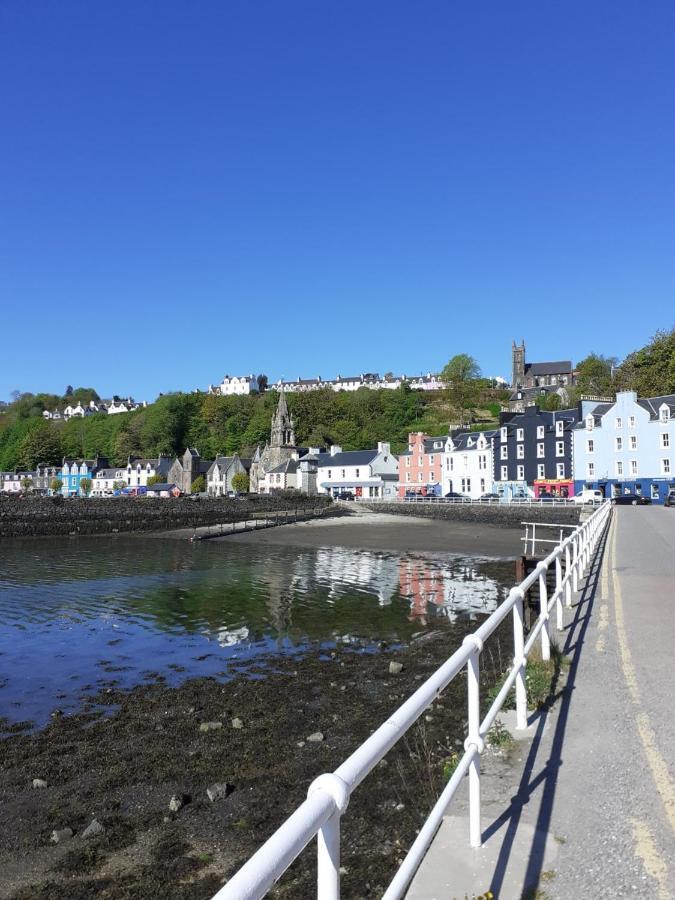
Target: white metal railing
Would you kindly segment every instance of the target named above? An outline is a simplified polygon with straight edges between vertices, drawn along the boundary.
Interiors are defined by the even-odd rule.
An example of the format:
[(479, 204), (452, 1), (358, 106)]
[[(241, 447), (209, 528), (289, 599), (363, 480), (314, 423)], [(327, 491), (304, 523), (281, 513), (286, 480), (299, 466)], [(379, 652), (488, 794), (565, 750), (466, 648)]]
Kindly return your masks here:
[(485, 499), (465, 497), (457, 498), (426, 496), (421, 496), (398, 497), (355, 497), (355, 502), (370, 503), (398, 503), (421, 504), (425, 503), (443, 505), (461, 505), (474, 504), (482, 506), (488, 505), (501, 506), (499, 505), (535, 507), (548, 506), (563, 507), (577, 507), (581, 504), (573, 498), (536, 498), (532, 497), (514, 498)]
[[(465, 774), (469, 773), (469, 842), (472, 848), (481, 846), (480, 759), (486, 737), (511, 689), (515, 686), (517, 729), (527, 728), (527, 704), (525, 670), (528, 655), (539, 638), (543, 659), (550, 659), (549, 617), (555, 605), (558, 630), (563, 628), (563, 603), (568, 607), (611, 515), (611, 503), (605, 502), (567, 537), (518, 585), (512, 588), (507, 598), (475, 632), (465, 638), (460, 648), (351, 755), (332, 773), (322, 774), (310, 785), (307, 798), (233, 877), (214, 895), (213, 900), (256, 900), (261, 899), (316, 835), (318, 857), (317, 894), (320, 900), (340, 900), (340, 821), (353, 791), (461, 670), (467, 666), (468, 734), (464, 744), (464, 753), (384, 895), (382, 900), (397, 900), (404, 894)], [(485, 643), (509, 613), (513, 613), (514, 659), (509, 674), (485, 716), (480, 720), (480, 655)], [(525, 593), (538, 582), (540, 614), (525, 641), (523, 610)], [(555, 588), (548, 598), (547, 575), (550, 566), (555, 570)]]
[[(566, 534), (565, 529), (575, 529), (577, 526), (570, 524), (538, 523), (534, 522), (522, 522), (521, 524), (525, 526), (525, 536), (521, 539), (524, 543), (524, 552), (528, 551), (528, 543), (530, 546), (530, 551), (533, 557), (536, 553), (536, 548), (537, 544), (557, 545), (562, 542)], [(542, 528), (554, 528), (559, 530), (558, 536), (551, 538), (537, 536), (537, 527)]]

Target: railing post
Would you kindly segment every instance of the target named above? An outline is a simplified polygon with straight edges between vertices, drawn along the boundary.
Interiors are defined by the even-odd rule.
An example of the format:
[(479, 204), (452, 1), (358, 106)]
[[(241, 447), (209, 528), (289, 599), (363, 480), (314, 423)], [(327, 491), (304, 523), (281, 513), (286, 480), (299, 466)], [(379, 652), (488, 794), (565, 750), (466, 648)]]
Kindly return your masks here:
[(524, 593), (521, 588), (516, 588), (517, 598), (513, 608), (514, 666), (518, 667), (519, 671), (515, 683), (516, 705), (516, 728), (520, 730), (527, 729), (527, 702), (524, 655), (524, 618), (523, 611)]
[(540, 616), (543, 621), (541, 632), (541, 644), (542, 660), (550, 660), (550, 642), (548, 628), (548, 600), (546, 580), (548, 570), (544, 569), (539, 576), (539, 588)]
[(465, 749), (475, 746), (477, 751), (469, 767), (469, 797), (470, 805), (469, 816), (470, 846), (474, 848), (480, 847), (482, 842), (481, 825), (480, 768), (480, 754), (484, 748), (484, 743), (480, 735), (480, 655), (483, 645), (482, 640), (474, 635), (464, 638), (464, 643), (471, 646), (473, 650), (467, 662), (468, 735), (465, 744)]
[(565, 587), (565, 607), (570, 608), (572, 604), (572, 592), (571, 573), (570, 569), (571, 563), (571, 559), (570, 544), (568, 543), (565, 548), (565, 576), (566, 580)]
[(562, 631), (563, 627), (563, 617), (562, 594), (563, 589), (562, 584), (562, 564), (560, 555), (557, 555), (555, 561), (556, 585), (556, 624), (558, 631)]
[(329, 793), (335, 803), (335, 810), (328, 820), (322, 825), (317, 834), (317, 895), (320, 900), (340, 900), (340, 820), (349, 802), (349, 793), (346, 783), (336, 775), (331, 773), (319, 776), (309, 787), (308, 796), (318, 790)]
[(533, 523), (532, 538), (532, 554), (533, 558), (535, 556), (536, 536), (536, 523)]
[(573, 541), (572, 579), (573, 583), (573, 589), (575, 593), (578, 592), (579, 586), (579, 538), (576, 534)]

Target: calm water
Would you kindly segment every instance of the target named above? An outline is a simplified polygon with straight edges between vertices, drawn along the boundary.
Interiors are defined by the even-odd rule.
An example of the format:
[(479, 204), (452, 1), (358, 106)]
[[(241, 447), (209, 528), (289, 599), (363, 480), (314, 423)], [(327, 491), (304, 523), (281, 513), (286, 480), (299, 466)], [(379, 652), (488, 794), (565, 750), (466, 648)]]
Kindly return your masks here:
[(84, 696), (108, 685), (130, 686), (161, 675), (171, 684), (193, 675), (229, 677), (241, 670), (259, 678), (277, 655), (347, 644), (362, 652), (375, 650), (379, 641), (403, 642), (428, 629), (447, 628), (457, 620), (474, 620), (492, 611), (513, 583), (513, 563), (438, 555), (400, 554), (339, 548), (305, 549), (222, 542), (218, 544), (118, 536), (112, 539), (65, 539), (5, 542), (0, 547), (0, 718), (42, 724), (56, 707), (66, 711), (77, 708)]

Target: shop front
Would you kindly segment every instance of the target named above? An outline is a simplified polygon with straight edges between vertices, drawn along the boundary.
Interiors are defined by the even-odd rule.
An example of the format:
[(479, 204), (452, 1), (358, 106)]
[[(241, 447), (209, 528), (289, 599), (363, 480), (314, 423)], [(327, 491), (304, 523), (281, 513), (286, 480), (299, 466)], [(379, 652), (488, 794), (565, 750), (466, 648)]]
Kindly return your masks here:
[(567, 499), (574, 496), (574, 481), (571, 479), (539, 479), (534, 481), (534, 495), (536, 499), (547, 498)]

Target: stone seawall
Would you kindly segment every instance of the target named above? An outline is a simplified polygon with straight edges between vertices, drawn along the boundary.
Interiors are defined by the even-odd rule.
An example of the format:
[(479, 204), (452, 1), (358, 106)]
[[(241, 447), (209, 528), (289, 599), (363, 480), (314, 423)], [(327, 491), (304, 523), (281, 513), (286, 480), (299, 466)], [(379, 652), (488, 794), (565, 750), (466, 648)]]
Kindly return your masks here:
[(194, 500), (188, 497), (169, 499), (128, 498), (124, 497), (115, 498), (65, 499), (58, 497), (29, 497), (22, 499), (4, 497), (0, 499), (0, 537), (20, 537), (74, 535), (90, 535), (123, 532), (149, 532), (227, 523), (261, 516), (268, 512), (297, 509), (306, 512), (314, 508), (324, 507), (331, 502), (325, 498), (311, 497), (300, 494), (282, 494), (235, 499), (219, 498)]
[(418, 503), (390, 502), (380, 503), (360, 502), (359, 506), (365, 507), (374, 511), (397, 515), (449, 520), (468, 523), (477, 523), (518, 527), (524, 522), (567, 524), (578, 524), (581, 506), (534, 505), (530, 506), (512, 505), (503, 503), (487, 504), (468, 504)]

